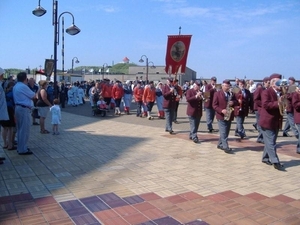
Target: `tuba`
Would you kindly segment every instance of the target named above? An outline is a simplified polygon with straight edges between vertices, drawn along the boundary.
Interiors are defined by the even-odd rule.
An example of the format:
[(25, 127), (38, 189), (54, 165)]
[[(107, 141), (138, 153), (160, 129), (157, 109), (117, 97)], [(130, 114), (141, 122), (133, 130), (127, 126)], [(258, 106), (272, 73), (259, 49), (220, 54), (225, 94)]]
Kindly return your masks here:
[(283, 116), (287, 106), (287, 99), (288, 87), (289, 89), (288, 85), (288, 81), (285, 79), (280, 79), (282, 80), (278, 80), (275, 84), (276, 86), (280, 87), (281, 91), (281, 96), (278, 96), (278, 100), (280, 98), (282, 98), (282, 101), (280, 102), (278, 101), (280, 115)]

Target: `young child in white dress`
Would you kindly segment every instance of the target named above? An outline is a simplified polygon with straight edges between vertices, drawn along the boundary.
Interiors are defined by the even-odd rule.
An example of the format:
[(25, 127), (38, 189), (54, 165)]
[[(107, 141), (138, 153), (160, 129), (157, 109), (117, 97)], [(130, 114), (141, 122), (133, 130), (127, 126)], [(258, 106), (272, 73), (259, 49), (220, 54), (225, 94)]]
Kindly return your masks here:
[(52, 131), (53, 129), (53, 135), (59, 135), (58, 128), (58, 124), (61, 124), (61, 110), (59, 105), (59, 101), (58, 99), (54, 99), (53, 102), (54, 104), (50, 109), (51, 114), (52, 118), (51, 123), (53, 126)]

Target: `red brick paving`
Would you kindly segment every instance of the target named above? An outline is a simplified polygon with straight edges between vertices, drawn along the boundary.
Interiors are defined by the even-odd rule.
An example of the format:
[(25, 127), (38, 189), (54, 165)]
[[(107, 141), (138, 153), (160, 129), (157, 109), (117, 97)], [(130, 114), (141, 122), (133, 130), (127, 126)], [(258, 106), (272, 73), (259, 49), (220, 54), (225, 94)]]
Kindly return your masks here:
[[(59, 225), (80, 224), (105, 224), (110, 225), (135, 224), (148, 225), (163, 224), (167, 225), (180, 224), (191, 224), (200, 225), (208, 224), (219, 225), (242, 224), (240, 225), (269, 224), (275, 225), (283, 224), (296, 225), (300, 224), (300, 200), (291, 198), (284, 195), (280, 195), (270, 198), (257, 193), (253, 193), (245, 195), (241, 195), (232, 191), (227, 191), (204, 197), (193, 192), (181, 193), (183, 194), (163, 198), (153, 193), (147, 193), (137, 196), (127, 197), (127, 201), (133, 201), (128, 205), (123, 205), (124, 198), (119, 197), (113, 193), (109, 193), (104, 195), (57, 203), (53, 197), (49, 197), (34, 199), (28, 194), (8, 197), (0, 197), (0, 225), (16, 225), (20, 224), (24, 225), (43, 224)], [(122, 206), (102, 208), (95, 208), (99, 211), (89, 211), (83, 201), (90, 204), (101, 201), (100, 197), (107, 200), (114, 201), (118, 200)], [(139, 202), (143, 198), (144, 202)]]

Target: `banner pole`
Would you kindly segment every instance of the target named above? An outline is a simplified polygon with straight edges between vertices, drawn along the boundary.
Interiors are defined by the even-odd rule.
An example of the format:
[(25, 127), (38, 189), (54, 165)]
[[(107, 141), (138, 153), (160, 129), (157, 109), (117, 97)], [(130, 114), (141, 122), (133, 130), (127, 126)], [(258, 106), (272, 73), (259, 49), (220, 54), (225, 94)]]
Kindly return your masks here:
[(181, 25), (179, 28), (179, 35), (181, 35)]

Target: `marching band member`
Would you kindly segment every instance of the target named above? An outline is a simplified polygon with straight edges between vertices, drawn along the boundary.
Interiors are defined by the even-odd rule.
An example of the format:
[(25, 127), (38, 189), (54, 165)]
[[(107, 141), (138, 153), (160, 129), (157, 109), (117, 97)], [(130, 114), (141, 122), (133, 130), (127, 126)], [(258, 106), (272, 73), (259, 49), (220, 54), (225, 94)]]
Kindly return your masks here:
[[(299, 138), (299, 134), (294, 122), (294, 111), (292, 105), (292, 97), (293, 93), (287, 93), (286, 96), (286, 104), (287, 102), (286, 111), (286, 116), (287, 116), (285, 125), (283, 131), (283, 136), (286, 137), (291, 137), (291, 136), (288, 132), (291, 128), (296, 138)], [(295, 79), (294, 77), (290, 77), (289, 80), (289, 86), (295, 86)]]
[(187, 114), (189, 118), (190, 126), (190, 132), (189, 137), (191, 141), (192, 139), (194, 143), (199, 143), (199, 140), (197, 135), (198, 129), (202, 115), (202, 94), (200, 91), (200, 83), (196, 82), (195, 82), (192, 89), (187, 90), (186, 95), (186, 100), (188, 104), (187, 107)]
[(282, 118), (281, 113), (280, 115), (279, 105), (282, 101), (282, 97), (280, 97), (280, 87), (276, 86), (276, 82), (281, 79), (282, 75), (278, 74), (272, 74), (270, 77), (271, 83), (271, 87), (263, 91), (261, 95), (262, 107), (261, 107), (259, 124), (261, 128), (264, 140), (264, 144), (265, 144), (262, 158), (262, 162), (269, 165), (273, 165), (276, 170), (282, 170), (283, 166), (280, 162), (278, 156), (276, 152), (276, 142), (278, 134), (279, 129), (281, 128)]
[(259, 133), (257, 139), (256, 143), (264, 143), (260, 125), (259, 125), (261, 106), (262, 108), (261, 99), (261, 94), (265, 89), (269, 88), (270, 84), (270, 79), (269, 77), (265, 77), (263, 80), (263, 86), (256, 89), (253, 95), (254, 105), (254, 109), (256, 117), (256, 124), (253, 124), (253, 126), (257, 129)]
[(231, 123), (234, 118), (233, 112), (233, 108), (231, 108), (238, 104), (237, 103), (237, 102), (234, 95), (229, 92), (230, 88), (231, 88), (230, 81), (226, 80), (224, 80), (222, 84), (222, 90), (215, 93), (214, 96), (212, 106), (216, 113), (216, 117), (218, 121), (218, 123), (220, 135), (217, 147), (218, 148), (222, 150), (226, 153), (231, 153), (232, 149), (228, 147), (228, 137), (231, 125)]
[(177, 120), (177, 115), (179, 104), (179, 102), (182, 97), (183, 92), (181, 87), (178, 83), (178, 79), (175, 79), (173, 83), (175, 90), (176, 88), (177, 94), (176, 98), (175, 101), (176, 99), (176, 104), (174, 114), (173, 122), (177, 124), (180, 123)]
[(235, 135), (240, 137), (242, 140), (245, 136), (246, 138), (245, 130), (243, 125), (244, 123), (245, 117), (247, 117), (249, 113), (249, 106), (251, 102), (251, 100), (250, 91), (246, 89), (245, 88), (246, 83), (245, 80), (240, 80), (239, 83), (239, 87), (240, 91), (239, 92), (235, 94), (239, 104), (237, 104), (239, 105), (234, 107), (234, 113), (236, 120), (236, 124)]
[(156, 88), (154, 86), (154, 82), (152, 81), (150, 81), (147, 88), (145, 88), (143, 95), (143, 102), (144, 104), (147, 108), (147, 117), (149, 120), (154, 119), (151, 115), (151, 113), (156, 97)]
[(212, 125), (214, 120), (215, 115), (215, 111), (212, 106), (213, 98), (214, 95), (217, 91), (215, 87), (217, 80), (217, 78), (212, 76), (210, 84), (207, 85), (203, 87), (203, 92), (209, 91), (210, 92), (210, 96), (209, 98), (205, 100), (204, 104), (206, 115), (206, 120), (207, 128), (209, 131), (209, 133), (212, 133), (214, 130)]
[(172, 128), (172, 123), (173, 121), (176, 104), (176, 100), (177, 92), (172, 83), (173, 83), (173, 79), (172, 78), (168, 78), (167, 80), (167, 84), (165, 84), (162, 90), (164, 98), (163, 104), (164, 112), (165, 110), (166, 122), (166, 127), (165, 131), (171, 133), (169, 134), (174, 134), (174, 132)]
[(143, 99), (142, 101), (144, 89), (141, 85), (141, 81), (137, 81), (136, 87), (135, 87), (133, 92), (135, 101), (137, 105), (137, 109), (136, 116), (138, 117), (142, 117), (142, 111)]
[[(297, 89), (296, 87), (296, 92), (293, 93), (292, 98), (292, 104), (294, 111), (294, 121), (297, 126), (298, 131), (300, 131), (300, 91), (299, 86)], [(297, 146), (296, 151), (296, 153), (300, 154), (300, 138), (298, 138)]]

